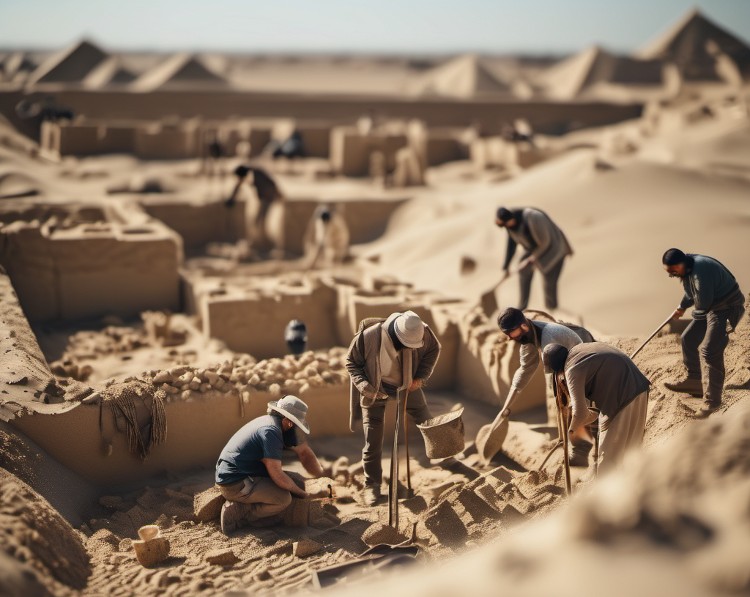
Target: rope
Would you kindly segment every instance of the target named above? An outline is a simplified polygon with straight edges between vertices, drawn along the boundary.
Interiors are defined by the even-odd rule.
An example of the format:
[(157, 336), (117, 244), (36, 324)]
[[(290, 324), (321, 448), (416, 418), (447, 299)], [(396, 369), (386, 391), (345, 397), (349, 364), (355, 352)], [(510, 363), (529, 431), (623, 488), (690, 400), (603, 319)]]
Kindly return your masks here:
[[(164, 403), (165, 393), (161, 390), (154, 392), (153, 387), (141, 382), (127, 384), (108, 389), (103, 397), (112, 413), (116, 430), (126, 433), (129, 451), (143, 459), (147, 456), (153, 446), (165, 442), (167, 435), (167, 423)], [(151, 428), (148, 438), (144, 440), (141, 427), (138, 422), (138, 410), (139, 404), (148, 409), (147, 399), (151, 400), (149, 421), (144, 424), (143, 429)], [(124, 420), (124, 429), (120, 428), (119, 421)]]

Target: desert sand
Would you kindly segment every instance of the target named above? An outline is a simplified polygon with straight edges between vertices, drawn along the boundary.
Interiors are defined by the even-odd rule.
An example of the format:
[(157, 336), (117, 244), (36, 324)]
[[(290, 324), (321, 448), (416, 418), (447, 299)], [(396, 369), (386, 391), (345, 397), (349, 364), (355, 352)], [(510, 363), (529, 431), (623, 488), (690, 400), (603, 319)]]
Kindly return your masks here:
[[(489, 464), (481, 463), (473, 440), (479, 428), (496, 417), (518, 363), (518, 349), (479, 306), (479, 299), (500, 277), (507, 235), (494, 224), (496, 207), (541, 207), (563, 228), (574, 250), (561, 276), (559, 319), (585, 324), (599, 338), (629, 353), (673, 311), (683, 292), (661, 267), (661, 255), (669, 246), (716, 257), (734, 273), (746, 297), (750, 286), (750, 125), (747, 45), (695, 11), (640, 52), (624, 56), (596, 47), (555, 63), (510, 57), (164, 55), (116, 53), (84, 40), (53, 54), (15, 53), (0, 57), (0, 340), (4, 354), (0, 374), (0, 593), (11, 595), (236, 595), (314, 593), (352, 593), (579, 595), (712, 595), (748, 592), (748, 443), (750, 439), (750, 319), (745, 315), (726, 350), (727, 374), (722, 408), (704, 421), (692, 416), (700, 402), (664, 389), (683, 372), (679, 335), (688, 319), (666, 325), (634, 360), (652, 383), (643, 446), (612, 474), (591, 480), (583, 469), (573, 469), (574, 495), (566, 495), (560, 452), (543, 462), (557, 438), (543, 376), (538, 372), (517, 405), (503, 449)], [(398, 529), (388, 525), (387, 506), (363, 506), (362, 436), (349, 431), (347, 349), (361, 319), (407, 309), (416, 310), (443, 344), (440, 359), (426, 391), (434, 415), (464, 407), (465, 447), (452, 462), (430, 461), (418, 428), (408, 427), (413, 495), (402, 495)], [(222, 500), (213, 487), (214, 463), (227, 438), (284, 393), (296, 393), (310, 405), (311, 444), (323, 463), (324, 478), (308, 479), (299, 463), (287, 458), (283, 464), (306, 488), (328, 490), (328, 497), (293, 501), (280, 524), (223, 535), (217, 517)], [(321, 205), (333, 206), (347, 224), (352, 244), (346, 260), (311, 265), (303, 240), (311, 218)], [(251, 183), (243, 185), (230, 205), (235, 166), (250, 162), (267, 170), (284, 198), (271, 206), (262, 237), (254, 226), (260, 198)], [(282, 331), (291, 318), (306, 321), (310, 342), (300, 357), (289, 355)], [(272, 160), (270, 150), (297, 130), (307, 156)], [(516, 305), (518, 280), (512, 278), (496, 292), (500, 307)], [(34, 114), (48, 96), (77, 117)], [(535, 281), (530, 308), (543, 309), (541, 282)], [(225, 156), (209, 160), (207, 146), (220, 139)], [(147, 533), (159, 535), (145, 559)], [(385, 428), (392, 434), (394, 415), (390, 407)]]

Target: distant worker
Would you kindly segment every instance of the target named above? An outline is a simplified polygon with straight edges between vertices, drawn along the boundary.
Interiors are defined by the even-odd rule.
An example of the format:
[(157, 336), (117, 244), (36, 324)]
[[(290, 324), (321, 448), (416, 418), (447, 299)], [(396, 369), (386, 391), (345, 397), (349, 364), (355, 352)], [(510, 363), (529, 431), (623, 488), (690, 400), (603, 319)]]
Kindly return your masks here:
[(598, 472), (607, 472), (620, 462), (627, 451), (641, 445), (644, 435), (648, 401), (649, 381), (626, 354), (616, 348), (601, 342), (580, 343), (570, 349), (558, 344), (548, 344), (542, 352), (543, 364), (552, 371), (565, 397), (564, 401), (570, 408), (569, 438), (572, 444), (581, 438), (591, 442), (586, 426), (598, 420), (599, 432), (599, 447), (596, 456)]
[[(696, 414), (700, 416), (708, 416), (721, 405), (725, 376), (724, 353), (729, 341), (729, 333), (735, 330), (745, 311), (743, 294), (735, 278), (725, 266), (714, 258), (697, 254), (686, 254), (675, 247), (664, 252), (662, 263), (669, 276), (680, 278), (684, 289), (684, 295), (678, 307), (673, 314), (673, 318), (680, 319), (688, 307), (693, 307), (692, 321), (681, 335), (683, 360), (688, 377), (675, 383), (664, 383), (668, 389), (703, 398), (703, 404)], [(708, 378), (704, 388), (698, 351), (699, 345), (707, 368)]]
[(304, 144), (301, 133), (295, 129), (288, 138), (273, 148), (272, 155), (273, 159), (280, 158), (294, 159), (297, 158), (305, 157), (306, 155)]
[[(581, 343), (594, 341), (593, 335), (581, 326), (568, 326), (559, 323), (531, 320), (526, 317), (522, 311), (511, 307), (502, 312), (498, 317), (497, 322), (500, 329), (508, 338), (520, 344), (520, 365), (514, 374), (507, 398), (498, 416), (506, 419), (510, 416), (512, 404), (530, 382), (541, 361), (541, 351), (547, 346), (554, 343), (569, 349)], [(576, 442), (571, 442), (570, 461), (571, 466), (587, 466), (592, 444), (583, 438), (576, 438)], [(545, 374), (551, 374), (550, 370), (545, 367)], [(491, 455), (485, 457), (491, 459)]]
[(365, 443), (363, 450), (365, 485), (363, 496), (364, 503), (369, 506), (376, 505), (381, 497), (382, 469), (382, 454), (385, 410), (387, 399), (397, 399), (400, 392), (407, 396), (406, 411), (416, 423), (422, 423), (431, 418), (422, 387), (433, 371), (440, 353), (440, 344), (431, 329), (412, 311), (392, 313), (386, 320), (378, 320), (355, 335), (349, 349), (346, 364), (353, 385), (356, 390), (351, 396), (350, 409), (350, 424), (353, 430), (355, 421), (362, 417)]
[(305, 246), (310, 263), (309, 268), (315, 268), (321, 258), (325, 267), (343, 263), (348, 254), (349, 246), (349, 230), (345, 220), (338, 210), (326, 205), (318, 207), (314, 212), (305, 235)]
[(524, 310), (528, 306), (534, 269), (540, 270), (544, 278), (545, 305), (549, 309), (556, 309), (558, 305), (558, 281), (566, 258), (574, 253), (563, 231), (541, 210), (529, 207), (511, 210), (501, 206), (496, 213), (496, 225), (506, 229), (508, 233), (508, 241), (504, 266), (504, 279), (510, 275), (510, 264), (515, 254), (517, 245), (520, 244), (525, 250), (517, 269), (519, 274), (520, 286), (520, 299), (518, 308)]
[(308, 338), (307, 328), (304, 322), (297, 319), (292, 319), (287, 325), (285, 329), (285, 340), (290, 354), (299, 355), (305, 352), (307, 346)]
[(251, 240), (253, 244), (261, 248), (266, 248), (269, 243), (265, 225), (268, 212), (274, 201), (283, 201), (283, 196), (274, 180), (264, 169), (254, 166), (240, 165), (235, 168), (234, 173), (237, 178), (237, 182), (230, 197), (224, 203), (231, 208), (236, 202), (236, 198), (242, 185), (250, 174), (252, 174), (252, 183), (255, 189), (259, 204), (254, 223)]
[(320, 477), (323, 473), (320, 463), (309, 445), (299, 440), (296, 430), (309, 434), (310, 429), (306, 419), (308, 408), (304, 402), (295, 396), (287, 395), (279, 400), (268, 402), (268, 414), (254, 419), (239, 429), (230, 439), (222, 451), (216, 465), (215, 481), (218, 488), (226, 500), (221, 511), (221, 529), (224, 534), (228, 534), (240, 527), (249, 524), (261, 525), (275, 522), (273, 517), (284, 511), (290, 504), (293, 495), (302, 498), (308, 497), (307, 493), (294, 482), (282, 469), (282, 450), (287, 449), (294, 451), (307, 472), (315, 477)]

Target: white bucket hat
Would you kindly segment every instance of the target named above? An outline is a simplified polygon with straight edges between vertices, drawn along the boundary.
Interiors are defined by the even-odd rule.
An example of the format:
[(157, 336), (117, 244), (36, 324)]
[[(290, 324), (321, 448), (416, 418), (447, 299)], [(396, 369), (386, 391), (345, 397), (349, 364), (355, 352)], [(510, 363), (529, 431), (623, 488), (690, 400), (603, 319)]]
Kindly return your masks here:
[(419, 316), (410, 310), (400, 314), (395, 320), (394, 327), (396, 336), (403, 345), (409, 348), (419, 348), (423, 346), (424, 330), (424, 325)]
[(306, 434), (310, 433), (309, 425), (306, 420), (306, 414), (308, 410), (308, 406), (298, 397), (291, 395), (287, 395), (276, 401), (269, 401), (268, 406), (269, 410), (275, 411), (281, 414), (290, 420)]

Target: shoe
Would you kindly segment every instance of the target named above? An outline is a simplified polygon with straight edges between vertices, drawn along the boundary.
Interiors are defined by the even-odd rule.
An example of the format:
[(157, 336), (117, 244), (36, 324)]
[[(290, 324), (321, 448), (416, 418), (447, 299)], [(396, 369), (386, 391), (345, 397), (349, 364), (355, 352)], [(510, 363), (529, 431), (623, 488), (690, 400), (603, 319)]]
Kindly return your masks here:
[(365, 505), (370, 506), (374, 506), (380, 501), (381, 497), (380, 485), (367, 485), (363, 491), (362, 498)]
[(676, 392), (689, 394), (695, 397), (703, 397), (703, 387), (701, 379), (697, 378), (689, 378), (689, 377), (674, 383), (665, 382), (665, 387), (670, 390)]
[(227, 501), (223, 504), (221, 511), (220, 518), (221, 529), (223, 534), (228, 535), (240, 528), (242, 522), (244, 518), (244, 512), (240, 505), (235, 502)]
[(696, 412), (696, 416), (702, 418), (708, 417), (711, 414), (720, 408), (721, 402), (708, 401), (704, 401), (701, 407)]
[(569, 450), (569, 465), (576, 467), (588, 467), (589, 463), (589, 454), (594, 444), (586, 441), (583, 441), (579, 443), (571, 444)]

